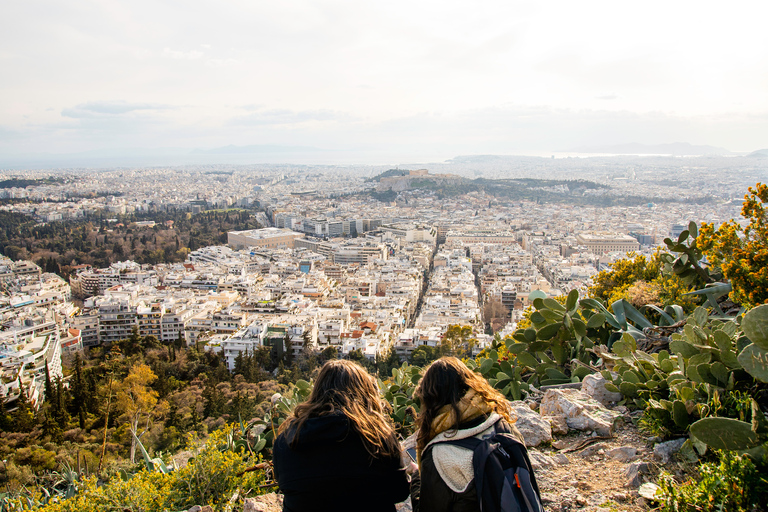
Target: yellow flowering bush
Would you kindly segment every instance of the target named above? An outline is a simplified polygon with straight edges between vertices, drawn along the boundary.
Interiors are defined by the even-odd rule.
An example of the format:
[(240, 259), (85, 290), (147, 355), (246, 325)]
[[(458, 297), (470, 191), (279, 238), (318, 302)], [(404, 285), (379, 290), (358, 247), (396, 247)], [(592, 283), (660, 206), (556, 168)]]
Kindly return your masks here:
[(734, 220), (724, 223), (717, 229), (711, 223), (703, 223), (699, 231), (697, 241), (710, 263), (720, 267), (725, 278), (729, 280), (733, 289), (730, 296), (732, 301), (751, 307), (768, 302), (768, 228), (765, 205), (768, 201), (768, 185), (757, 183), (755, 187), (749, 187), (741, 212), (743, 217), (750, 221), (744, 229)]
[(254, 495), (262, 492), (259, 488), (265, 481), (264, 471), (247, 472), (239, 476), (247, 468), (253, 466), (262, 460), (259, 456), (223, 449), (227, 433), (231, 432), (232, 426), (212, 434), (200, 447), (184, 467), (167, 474), (156, 471), (143, 470), (128, 478), (114, 478), (98, 487), (95, 476), (79, 481), (77, 495), (70, 499), (59, 499), (37, 510), (41, 512), (100, 512), (104, 511), (167, 512), (186, 510), (195, 505), (211, 505), (215, 511), (223, 510), (225, 505), (236, 493)]
[(613, 263), (609, 269), (599, 272), (593, 279), (593, 285), (589, 290), (589, 297), (603, 299), (607, 304), (611, 304), (617, 300), (624, 299), (636, 307), (651, 304), (662, 307), (673, 303), (682, 306), (685, 311), (690, 312), (695, 308), (697, 299), (682, 295), (693, 290), (690, 286), (685, 284), (681, 278), (673, 274), (663, 272), (663, 263), (661, 259), (661, 252), (657, 251), (649, 258), (641, 254), (630, 253), (627, 258), (620, 259)]

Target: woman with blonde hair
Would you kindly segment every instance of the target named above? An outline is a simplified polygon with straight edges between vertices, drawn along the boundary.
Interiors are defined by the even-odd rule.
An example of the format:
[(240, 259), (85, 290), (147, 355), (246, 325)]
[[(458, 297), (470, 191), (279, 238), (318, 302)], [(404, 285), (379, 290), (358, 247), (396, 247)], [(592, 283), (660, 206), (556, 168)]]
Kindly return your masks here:
[(401, 460), (401, 448), (390, 420), (383, 407), (375, 381), (364, 369), (351, 361), (333, 360), (324, 364), (318, 375), (312, 392), (307, 400), (297, 406), (292, 414), (280, 427), (274, 447), (273, 459), (277, 483), (284, 495), (284, 511), (296, 512), (311, 511), (395, 511), (395, 503), (406, 500), (409, 493), (409, 481)]
[[(421, 409), (417, 422), (417, 454), (420, 472), (420, 487), (418, 499), (414, 499), (414, 510), (421, 512), (477, 512), (481, 510), (473, 456), (473, 448), (480, 444), (477, 440), (500, 439), (506, 435), (511, 437), (520, 461), (529, 464), (523, 438), (513, 424), (509, 402), (481, 376), (473, 372), (461, 361), (454, 357), (443, 357), (430, 365), (426, 370), (414, 393), (421, 400)], [(531, 475), (533, 491), (538, 494), (535, 478)], [(482, 497), (485, 504), (487, 489), (495, 484), (488, 484)]]

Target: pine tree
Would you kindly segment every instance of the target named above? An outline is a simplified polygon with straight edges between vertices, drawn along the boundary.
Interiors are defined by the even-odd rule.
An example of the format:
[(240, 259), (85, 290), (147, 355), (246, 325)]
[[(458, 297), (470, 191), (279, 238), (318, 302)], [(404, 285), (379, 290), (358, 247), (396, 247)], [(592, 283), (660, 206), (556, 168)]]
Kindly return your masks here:
[(19, 432), (28, 432), (32, 431), (35, 425), (35, 417), (34, 412), (29, 402), (23, 385), (19, 377), (19, 385), (20, 393), (17, 402), (17, 408), (14, 412), (13, 417), (13, 422), (15, 430)]
[(44, 380), (45, 388), (45, 401), (51, 401), (53, 397), (53, 390), (47, 359), (45, 365), (45, 382)]
[(0, 396), (0, 431), (7, 431), (11, 423), (10, 419), (8, 416), (5, 404), (5, 397)]

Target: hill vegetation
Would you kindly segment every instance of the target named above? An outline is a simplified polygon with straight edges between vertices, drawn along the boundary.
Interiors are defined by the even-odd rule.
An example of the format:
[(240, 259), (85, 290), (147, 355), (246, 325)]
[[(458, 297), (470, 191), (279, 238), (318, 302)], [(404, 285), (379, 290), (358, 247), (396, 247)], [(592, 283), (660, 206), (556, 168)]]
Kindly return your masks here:
[[(247, 210), (211, 210), (195, 214), (178, 210), (137, 213), (112, 217), (117, 221), (111, 222), (104, 214), (88, 216), (84, 219), (37, 224), (30, 216), (18, 213), (0, 211), (0, 252), (13, 259), (27, 259), (41, 263), (42, 268), (52, 268), (66, 278), (72, 266), (86, 264), (102, 268), (116, 261), (131, 260), (141, 263), (171, 263), (184, 261), (189, 252), (205, 246), (225, 244), (227, 240), (227, 231), (253, 229), (261, 227)], [(155, 227), (144, 227), (134, 224), (146, 220), (156, 221)]]

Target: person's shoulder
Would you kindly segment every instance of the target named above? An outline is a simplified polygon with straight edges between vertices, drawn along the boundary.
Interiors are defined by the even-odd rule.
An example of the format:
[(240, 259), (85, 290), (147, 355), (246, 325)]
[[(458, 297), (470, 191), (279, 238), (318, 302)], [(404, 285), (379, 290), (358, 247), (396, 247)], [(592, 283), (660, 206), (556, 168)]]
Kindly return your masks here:
[(517, 440), (523, 444), (525, 444), (523, 436), (514, 424), (509, 422), (502, 417), (494, 425), (495, 432), (498, 434), (511, 434)]

